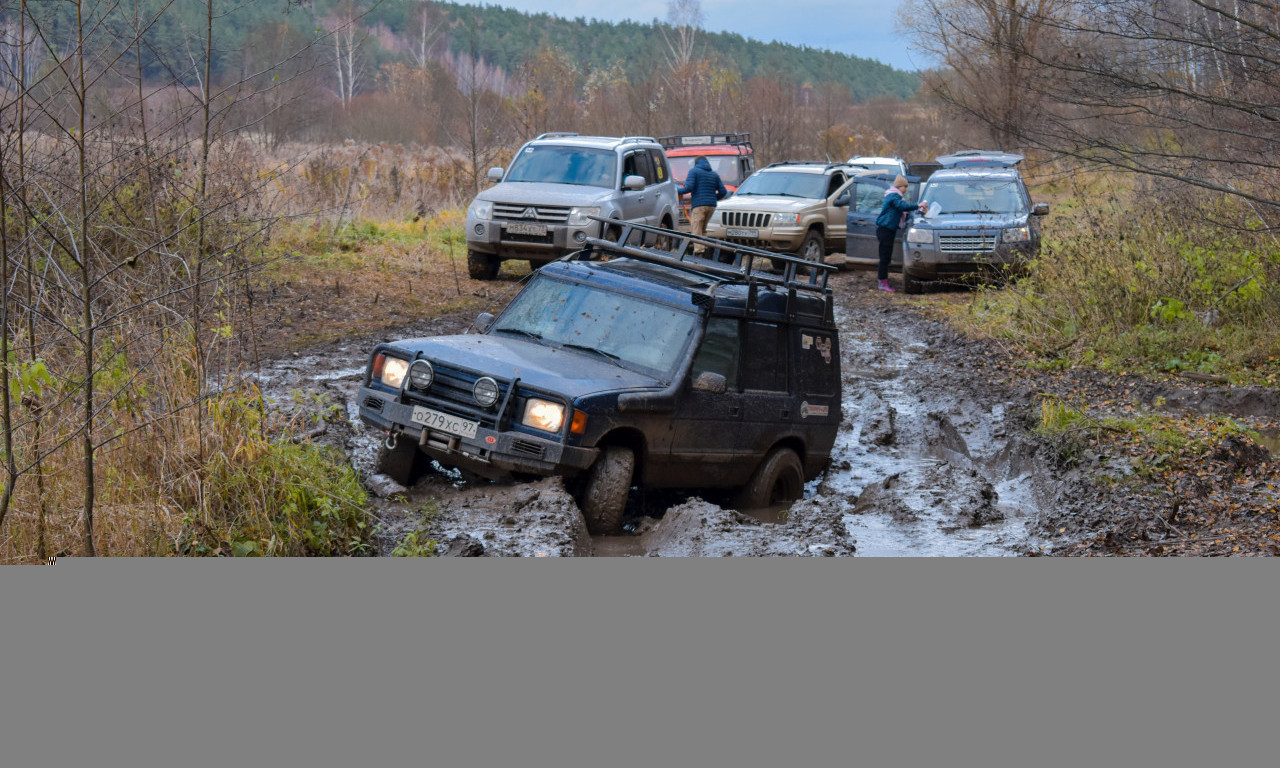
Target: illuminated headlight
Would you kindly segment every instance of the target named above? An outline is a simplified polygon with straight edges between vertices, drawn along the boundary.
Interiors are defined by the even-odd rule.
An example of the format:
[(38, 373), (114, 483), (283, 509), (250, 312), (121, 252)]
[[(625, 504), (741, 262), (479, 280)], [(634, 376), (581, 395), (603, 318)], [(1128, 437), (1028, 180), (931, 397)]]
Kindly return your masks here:
[(409, 366), (408, 373), (410, 386), (415, 389), (424, 392), (429, 389), (434, 379), (434, 370), (428, 361), (419, 359), (415, 361)]
[(568, 226), (585, 226), (593, 222), (588, 216), (599, 216), (600, 212), (600, 207), (575, 207), (570, 209), (567, 221)]
[(773, 214), (773, 223), (776, 225), (795, 225), (799, 219), (799, 214), (792, 212), (794, 213), (777, 213)]
[(497, 382), (493, 379), (489, 377), (482, 377), (478, 379), (473, 387), (473, 396), (477, 403), (486, 408), (492, 406), (497, 402), (500, 392)]
[(565, 407), (561, 404), (537, 398), (530, 398), (527, 402), (521, 422), (525, 426), (553, 433), (558, 433), (564, 424), (565, 412)]
[(1005, 229), (1002, 235), (1002, 241), (1006, 243), (1016, 243), (1029, 241), (1030, 237), (1029, 228), (1025, 226)]
[(380, 378), (381, 383), (392, 388), (398, 389), (402, 386), (409, 364), (406, 360), (399, 358), (388, 356), (384, 358)]
[(492, 218), (493, 203), (489, 201), (476, 200), (470, 205), (469, 215), (477, 219), (486, 220)]
[(934, 235), (933, 230), (912, 227), (907, 230), (905, 240), (909, 243), (933, 243), (934, 239)]

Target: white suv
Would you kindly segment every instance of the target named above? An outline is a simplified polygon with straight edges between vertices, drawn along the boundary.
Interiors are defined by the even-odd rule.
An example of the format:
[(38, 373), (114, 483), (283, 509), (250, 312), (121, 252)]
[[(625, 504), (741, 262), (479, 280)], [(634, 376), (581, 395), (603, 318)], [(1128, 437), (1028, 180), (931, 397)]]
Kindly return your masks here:
[(673, 229), (678, 216), (678, 196), (662, 146), (652, 138), (579, 136), (575, 133), (545, 133), (522, 146), (507, 169), (491, 168), (487, 178), (499, 183), (477, 195), (468, 208), (466, 223), (469, 274), (473, 279), (495, 279), (503, 259), (527, 259), (534, 268), (584, 247), (588, 236), (600, 236), (601, 223), (590, 218), (594, 216)]

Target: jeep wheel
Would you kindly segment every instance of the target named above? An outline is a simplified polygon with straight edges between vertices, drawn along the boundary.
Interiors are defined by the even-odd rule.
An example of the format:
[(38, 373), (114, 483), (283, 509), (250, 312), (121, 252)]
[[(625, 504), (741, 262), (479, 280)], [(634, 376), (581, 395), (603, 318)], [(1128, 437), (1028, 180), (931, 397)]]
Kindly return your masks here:
[(923, 293), (923, 286), (922, 282), (912, 276), (905, 269), (902, 273), (904, 293), (911, 295)]
[(493, 254), (486, 254), (469, 250), (467, 258), (468, 273), (471, 278), (481, 280), (492, 280), (496, 278), (499, 272), (500, 262), (499, 258)]
[(405, 487), (412, 487), (425, 470), (426, 456), (420, 451), (414, 441), (402, 434), (396, 441), (394, 449), (389, 449), (384, 445), (380, 448), (376, 463), (376, 471), (389, 477)]
[(810, 262), (821, 262), (825, 254), (825, 250), (822, 236), (816, 229), (810, 229), (796, 254)]
[[(655, 237), (654, 247), (659, 250), (668, 251), (672, 250), (673, 244), (671, 236), (666, 234), (662, 234)], [(660, 224), (661, 228), (669, 230), (674, 229), (674, 227), (669, 219), (664, 218)]]
[(634, 452), (629, 448), (621, 446), (609, 446), (604, 448), (595, 462), (588, 471), (579, 493), (578, 502), (589, 532), (594, 535), (605, 535), (618, 533), (631, 484), (635, 461)]
[(769, 453), (757, 469), (747, 486), (743, 488), (735, 498), (735, 506), (739, 511), (762, 509), (778, 504), (790, 502), (800, 499), (803, 494), (804, 478), (802, 465), (795, 451), (786, 447), (778, 447)]

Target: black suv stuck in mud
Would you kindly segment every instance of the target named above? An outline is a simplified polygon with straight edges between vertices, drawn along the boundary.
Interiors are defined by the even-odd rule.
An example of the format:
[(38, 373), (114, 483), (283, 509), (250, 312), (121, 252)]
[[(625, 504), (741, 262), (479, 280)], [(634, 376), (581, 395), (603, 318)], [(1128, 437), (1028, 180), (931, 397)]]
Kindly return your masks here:
[[(477, 319), (478, 333), (397, 341), (378, 345), (372, 352), (357, 400), (361, 420), (388, 435), (378, 469), (404, 484), (412, 484), (432, 460), (488, 478), (564, 475), (593, 533), (610, 533), (619, 527), (631, 487), (734, 490), (739, 509), (759, 508), (800, 498), (804, 484), (827, 466), (840, 421), (839, 341), (827, 277), (832, 267), (708, 238), (631, 223), (611, 239), (590, 238), (584, 249), (541, 268), (496, 318), (486, 312)], [(645, 233), (665, 238), (672, 250), (627, 245), (648, 238)], [(782, 274), (763, 271), (782, 259)], [(691, 251), (696, 241), (707, 247), (701, 257)]]

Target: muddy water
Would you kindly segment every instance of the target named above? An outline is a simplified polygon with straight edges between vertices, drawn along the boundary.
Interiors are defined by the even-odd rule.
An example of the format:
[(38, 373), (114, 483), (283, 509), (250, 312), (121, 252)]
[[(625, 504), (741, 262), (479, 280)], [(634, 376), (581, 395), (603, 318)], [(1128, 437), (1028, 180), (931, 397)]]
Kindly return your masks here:
[[(374, 473), (381, 435), (360, 424), (354, 398), (372, 340), (351, 341), (275, 362), (258, 379), (274, 409), (313, 425), (322, 418), (329, 422), (317, 441), (341, 447), (367, 482), (384, 555), (408, 532), (425, 525), (440, 543), (438, 554), (475, 556), (997, 556), (1021, 554), (1046, 547), (1029, 533), (1054, 492), (1055, 482), (1011, 416), (1012, 408), (978, 376), (971, 375), (939, 326), (922, 320), (901, 296), (879, 295), (869, 274), (849, 273), (836, 276), (844, 382), (844, 418), (831, 468), (807, 486), (804, 500), (791, 507), (744, 515), (692, 494), (635, 492), (628, 511), (628, 532), (621, 536), (589, 538), (571, 497), (556, 478), (525, 484), (470, 482), (438, 466), (413, 488), (405, 489)], [(460, 318), (436, 328), (407, 329), (403, 336), (459, 332)]]

